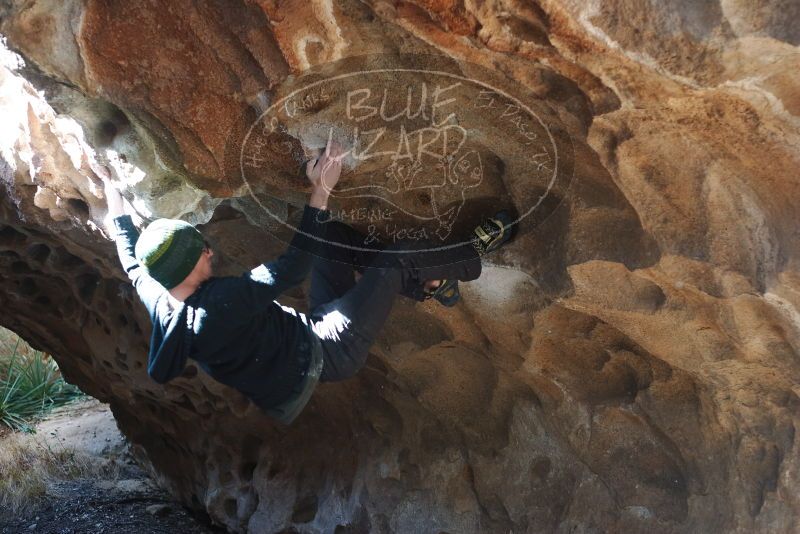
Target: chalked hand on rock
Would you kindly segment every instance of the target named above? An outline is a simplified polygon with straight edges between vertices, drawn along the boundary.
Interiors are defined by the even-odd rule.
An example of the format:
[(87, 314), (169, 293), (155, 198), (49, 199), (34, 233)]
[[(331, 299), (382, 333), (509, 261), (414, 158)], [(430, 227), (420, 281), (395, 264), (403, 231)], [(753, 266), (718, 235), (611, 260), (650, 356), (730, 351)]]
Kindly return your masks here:
[(318, 158), (313, 158), (306, 163), (306, 174), (313, 187), (311, 198), (309, 202), (310, 205), (321, 209), (326, 209), (328, 197), (340, 178), (344, 151), (340, 144), (335, 141), (331, 140), (326, 147), (323, 153)]

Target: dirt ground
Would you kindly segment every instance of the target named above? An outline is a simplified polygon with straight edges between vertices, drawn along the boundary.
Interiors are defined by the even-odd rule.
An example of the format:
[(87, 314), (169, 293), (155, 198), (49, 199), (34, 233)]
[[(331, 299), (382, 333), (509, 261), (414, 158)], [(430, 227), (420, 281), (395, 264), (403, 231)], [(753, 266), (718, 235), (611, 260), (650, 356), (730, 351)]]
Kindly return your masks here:
[[(0, 534), (32, 532), (44, 534), (124, 533), (139, 534), (161, 533), (180, 534), (211, 534), (225, 531), (211, 525), (207, 518), (196, 515), (171, 499), (133, 460), (109, 410), (96, 400), (77, 402), (59, 410), (37, 426), (37, 438), (42, 440), (50, 447), (61, 447), (89, 457), (107, 466), (110, 461), (114, 463), (110, 476), (49, 481), (44, 497), (33, 503), (29, 503), (25, 510), (13, 515), (5, 510), (0, 510)], [(10, 434), (0, 434), (0, 448)]]

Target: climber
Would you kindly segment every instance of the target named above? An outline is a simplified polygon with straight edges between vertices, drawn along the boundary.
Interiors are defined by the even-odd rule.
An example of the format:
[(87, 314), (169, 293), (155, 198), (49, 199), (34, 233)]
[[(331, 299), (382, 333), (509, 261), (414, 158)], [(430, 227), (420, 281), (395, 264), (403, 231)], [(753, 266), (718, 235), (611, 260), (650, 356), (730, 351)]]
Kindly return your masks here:
[[(317, 382), (344, 380), (354, 375), (365, 363), (370, 347), (387, 318), (397, 293), (418, 300), (433, 298), (446, 305), (453, 305), (458, 298), (457, 282), (477, 279), (481, 271), (481, 256), (510, 240), (514, 228), (506, 211), (484, 221), (475, 231), (472, 239), (457, 247), (430, 252), (399, 247), (353, 250), (341, 244), (363, 243), (363, 235), (345, 224), (331, 219), (327, 205), (330, 193), (339, 180), (344, 152), (336, 143), (329, 143), (322, 154), (306, 163), (306, 174), (313, 187), (298, 229), (284, 254), (237, 277), (213, 277), (211, 262), (213, 252), (199, 231), (185, 221), (157, 218), (139, 235), (130, 215), (131, 208), (108, 178), (104, 178), (108, 209), (104, 226), (115, 240), (120, 261), (153, 322), (147, 371), (154, 380), (162, 384), (182, 374), (187, 359), (192, 359), (213, 378), (241, 392), (267, 413), (288, 425), (307, 403)], [(311, 270), (308, 315), (274, 301), (284, 291), (301, 283)], [(354, 269), (363, 274), (356, 283)]]

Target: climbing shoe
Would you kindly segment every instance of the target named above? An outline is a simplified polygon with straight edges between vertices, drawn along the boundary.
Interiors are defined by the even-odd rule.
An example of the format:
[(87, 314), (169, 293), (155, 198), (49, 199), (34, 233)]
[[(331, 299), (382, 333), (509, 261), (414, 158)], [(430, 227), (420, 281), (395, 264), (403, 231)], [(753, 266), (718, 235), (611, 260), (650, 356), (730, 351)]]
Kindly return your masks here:
[(460, 298), (460, 293), (457, 279), (447, 279), (442, 281), (442, 283), (432, 291), (425, 291), (425, 299), (433, 298), (438, 301), (443, 305), (447, 307), (451, 307), (455, 305)]
[(506, 210), (502, 210), (491, 217), (487, 218), (478, 226), (474, 230), (474, 234), (472, 244), (479, 254), (483, 255), (495, 250), (510, 240), (516, 232), (516, 225), (510, 212)]

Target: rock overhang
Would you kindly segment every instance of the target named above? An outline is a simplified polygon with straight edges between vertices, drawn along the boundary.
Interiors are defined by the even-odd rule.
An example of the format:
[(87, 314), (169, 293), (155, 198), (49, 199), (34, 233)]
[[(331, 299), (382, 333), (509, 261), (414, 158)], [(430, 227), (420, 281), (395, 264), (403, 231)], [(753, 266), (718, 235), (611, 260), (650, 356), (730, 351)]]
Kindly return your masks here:
[[(323, 532), (343, 524), (356, 531), (495, 531), (578, 528), (678, 531), (688, 528), (779, 529), (797, 520), (792, 494), (798, 331), (796, 129), (791, 28), (771, 15), (780, 3), (758, 10), (733, 1), (680, 13), (665, 5), (646, 13), (623, 1), (598, 9), (567, 2), (544, 1), (499, 12), (466, 4), (319, 3), (278, 7), (269, 3), (173, 4), (6, 2), (2, 30), (39, 72), (25, 75), (45, 91), (49, 105), (21, 80), (4, 71), (4, 86), (23, 96), (10, 107), (26, 136), (3, 146), (2, 321), (56, 356), (69, 378), (112, 405), (123, 432), (144, 451), (175, 494), (233, 530), (274, 531), (289, 527)], [(104, 210), (94, 167), (73, 154), (113, 151), (126, 157), (112, 171), (151, 215), (188, 217), (216, 241), (225, 272), (235, 272), (280, 251), (288, 234), (270, 214), (291, 220), (304, 199), (299, 164), (324, 136), (309, 129), (314, 119), (332, 125), (340, 111), (322, 108), (286, 127), (289, 146), (272, 153), (270, 169), (242, 196), (240, 157), (247, 130), (303, 72), (367, 53), (382, 57), (438, 55), (441, 61), (492, 69), (545, 103), (549, 114), (569, 136), (573, 157), (569, 186), (551, 196), (534, 228), (485, 267), (486, 280), (464, 285), (464, 303), (451, 311), (399, 302), (364, 372), (348, 383), (322, 386), (297, 424), (285, 429), (266, 419), (235, 393), (192, 371), (166, 389), (149, 382), (143, 369), (149, 321), (115, 265), (113, 250), (89, 222)], [(500, 180), (485, 196), (530, 204), (542, 191), (525, 180)], [(505, 158), (481, 157), (482, 168), (506, 172)], [(83, 125), (84, 139), (61, 127), (69, 115)], [(352, 168), (355, 183), (370, 177), (366, 164)], [(302, 305), (303, 290), (287, 296), (287, 303)], [(393, 176), (399, 185), (410, 176), (404, 168)]]

